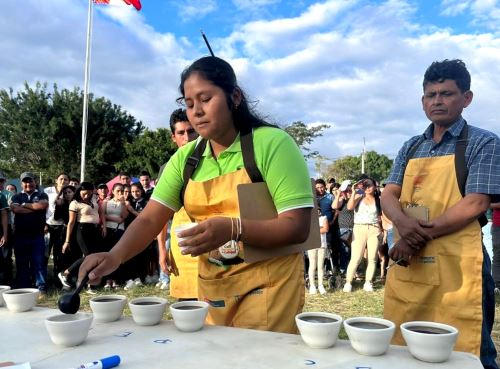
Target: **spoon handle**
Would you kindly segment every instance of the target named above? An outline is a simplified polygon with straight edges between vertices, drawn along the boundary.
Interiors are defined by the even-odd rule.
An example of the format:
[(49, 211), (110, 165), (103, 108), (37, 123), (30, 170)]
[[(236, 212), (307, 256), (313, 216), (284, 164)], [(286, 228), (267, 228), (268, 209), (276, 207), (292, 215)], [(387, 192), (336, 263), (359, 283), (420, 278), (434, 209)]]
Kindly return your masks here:
[(84, 286), (88, 283), (89, 279), (88, 273), (80, 283), (77, 287), (75, 291), (74, 290), (74, 294), (79, 294), (83, 287)]

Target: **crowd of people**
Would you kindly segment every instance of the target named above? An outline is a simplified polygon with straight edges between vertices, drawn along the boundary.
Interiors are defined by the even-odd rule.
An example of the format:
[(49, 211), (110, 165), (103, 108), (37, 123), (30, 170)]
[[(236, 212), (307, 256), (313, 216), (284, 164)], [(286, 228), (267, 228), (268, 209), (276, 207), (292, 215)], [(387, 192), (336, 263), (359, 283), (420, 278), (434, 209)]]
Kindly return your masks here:
[[(105, 184), (73, 183), (64, 172), (56, 178), (54, 187), (41, 192), (31, 172), (21, 173), (21, 193), (0, 195), (2, 213), (2, 270), (8, 279), (9, 249), (3, 246), (12, 242), (16, 261), (16, 284), (20, 287), (35, 284), (41, 292), (47, 291), (47, 260), (52, 248), (55, 272), (63, 287), (69, 287), (88, 274), (90, 294), (99, 283), (104, 289), (127, 288), (156, 279), (161, 270), (179, 283), (170, 295), (182, 299), (202, 299), (210, 304), (207, 322), (211, 324), (293, 333), (297, 332), (294, 317), (303, 309), (305, 289), (304, 255), (298, 252), (280, 253), (251, 263), (245, 261), (245, 245), (256, 247), (263, 252), (309, 242), (311, 216), (318, 217), (320, 237), (318, 244), (308, 245), (309, 293), (324, 293), (323, 264), (327, 253), (334, 268), (345, 277), (344, 292), (351, 293), (354, 279), (364, 279), (363, 290), (372, 293), (377, 264), (380, 260), (380, 279), (385, 279), (384, 316), (397, 324), (412, 320), (438, 321), (457, 326), (460, 331), (456, 349), (478, 355), (486, 368), (498, 369), (491, 333), (494, 316), (494, 281), (489, 258), (485, 256), (481, 231), (484, 212), (500, 200), (499, 138), (494, 134), (467, 124), (460, 114), (473, 101), (469, 73), (461, 60), (447, 60), (432, 63), (424, 74), (422, 105), (430, 124), (423, 134), (413, 137), (402, 146), (382, 191), (374, 179), (364, 175), (355, 182), (317, 179), (313, 195), (305, 159), (293, 139), (282, 130), (266, 122), (253, 112), (231, 66), (222, 59), (213, 56), (199, 59), (182, 72), (179, 91), (186, 108), (183, 125), (171, 126), (172, 137), (180, 148), (165, 165), (153, 191), (149, 173), (141, 172), (140, 183), (130, 184), (130, 177), (123, 172), (110, 190)], [(240, 218), (238, 187), (264, 182), (278, 215), (271, 219)], [(170, 220), (174, 225), (193, 221), (194, 226), (171, 236), (171, 248), (164, 246)], [(498, 268), (498, 215), (495, 211), (493, 232), (495, 264)], [(418, 220), (406, 212), (411, 207), (427, 215)], [(405, 344), (397, 332), (393, 343)], [(310, 215), (316, 200), (319, 214)], [(360, 270), (360, 262), (366, 257), (366, 270)], [(47, 247), (44, 236), (46, 231), (50, 235)], [(158, 280), (159, 288), (166, 282)]]

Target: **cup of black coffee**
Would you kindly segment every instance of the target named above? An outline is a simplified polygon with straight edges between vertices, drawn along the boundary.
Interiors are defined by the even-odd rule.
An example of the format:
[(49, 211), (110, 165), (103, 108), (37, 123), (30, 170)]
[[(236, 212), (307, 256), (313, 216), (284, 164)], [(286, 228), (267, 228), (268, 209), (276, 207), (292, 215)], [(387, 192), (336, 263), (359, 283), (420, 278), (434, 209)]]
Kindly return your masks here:
[(444, 362), (450, 357), (456, 342), (458, 335), (458, 331), (455, 327), (441, 323), (426, 321), (414, 321), (401, 324), (401, 332), (411, 354), (416, 358), (422, 361), (435, 363)]
[(309, 346), (313, 348), (328, 348), (334, 346), (337, 340), (342, 323), (342, 317), (333, 313), (321, 312), (304, 312), (296, 315), (295, 320), (303, 341)]
[(159, 324), (163, 317), (163, 315), (167, 306), (167, 300), (163, 298), (155, 297), (142, 297), (133, 299), (129, 303), (129, 307), (132, 313), (133, 320), (137, 324), (146, 326)]
[(389, 320), (371, 317), (357, 317), (344, 320), (344, 327), (348, 335), (352, 348), (360, 354), (370, 356), (376, 356), (384, 354), (388, 350), (390, 343), (395, 331), (395, 324)]
[(184, 301), (175, 303), (170, 306), (170, 311), (173, 318), (174, 324), (178, 330), (185, 332), (194, 332), (203, 328), (208, 312), (209, 304), (203, 301)]
[(101, 322), (110, 322), (118, 320), (122, 315), (125, 306), (127, 301), (127, 297), (123, 295), (104, 295), (102, 296), (98, 296), (93, 298), (89, 301), (91, 309), (93, 312), (95, 320)]

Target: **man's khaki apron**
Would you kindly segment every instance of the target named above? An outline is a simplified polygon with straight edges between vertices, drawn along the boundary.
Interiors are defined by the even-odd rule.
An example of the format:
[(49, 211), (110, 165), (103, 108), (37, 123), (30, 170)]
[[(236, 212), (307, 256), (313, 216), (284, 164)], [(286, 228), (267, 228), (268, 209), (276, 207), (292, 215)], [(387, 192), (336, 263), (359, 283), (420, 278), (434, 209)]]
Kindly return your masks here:
[(175, 227), (182, 224), (191, 222), (191, 220), (183, 207), (179, 211), (175, 213), (172, 222), (170, 234), (170, 245), (171, 253), (175, 261), (179, 273), (178, 277), (171, 273), (170, 278), (170, 295), (179, 299), (192, 299), (198, 297), (198, 257), (193, 257), (181, 254), (176, 234), (175, 233)]
[[(390, 269), (385, 289), (384, 310), (384, 317), (394, 322), (398, 325), (406, 321), (423, 320), (445, 323), (454, 326), (460, 330), (455, 350), (469, 352), (479, 356), (481, 340), (482, 316), (482, 268), (483, 258), (480, 222), (475, 221), (459, 231), (436, 239), (430, 242), (412, 259), (409, 267), (396, 266)], [(429, 208), (429, 219), (433, 220), (463, 198), (457, 183), (453, 154), (443, 157), (410, 159), (406, 169), (400, 201), (403, 208), (409, 205), (420, 205)], [(392, 343), (404, 345), (404, 341), (398, 329)]]
[[(199, 256), (199, 299), (210, 303), (207, 321), (211, 324), (288, 333), (297, 333), (294, 316), (301, 311), (304, 303), (304, 268), (302, 254), (298, 253), (254, 263), (241, 263), (233, 265), (219, 265), (209, 260), (209, 252)], [(237, 191), (237, 184), (252, 183), (244, 168), (203, 182), (189, 181), (186, 188), (184, 203), (186, 211), (197, 223), (212, 217), (239, 217), (239, 209)], [(241, 242), (239, 256), (243, 258), (244, 254), (243, 246)]]

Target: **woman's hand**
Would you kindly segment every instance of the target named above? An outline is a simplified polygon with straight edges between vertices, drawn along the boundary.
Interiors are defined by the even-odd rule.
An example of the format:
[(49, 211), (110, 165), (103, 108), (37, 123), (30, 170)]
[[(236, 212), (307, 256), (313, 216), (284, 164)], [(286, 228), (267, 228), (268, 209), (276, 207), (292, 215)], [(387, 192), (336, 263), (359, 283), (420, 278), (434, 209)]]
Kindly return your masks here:
[(182, 254), (190, 254), (194, 257), (218, 248), (226, 243), (234, 236), (236, 236), (236, 224), (237, 220), (227, 217), (215, 217), (205, 220), (194, 227), (183, 231), (177, 235), (186, 239), (179, 243), (179, 246), (187, 247), (182, 252)]
[(99, 284), (102, 277), (110, 274), (114, 271), (119, 267), (121, 262), (116, 255), (110, 252), (99, 253), (91, 254), (85, 257), (84, 261), (81, 265), (79, 271), (78, 277), (78, 281), (82, 281), (85, 275), (89, 274), (89, 283), (93, 285)]
[(102, 237), (105, 238), (106, 238), (107, 234), (107, 227), (103, 226), (102, 227), (102, 232), (101, 230), (102, 234)]
[(69, 242), (65, 242), (62, 247), (62, 254), (65, 254), (66, 250), (70, 249), (70, 244)]

